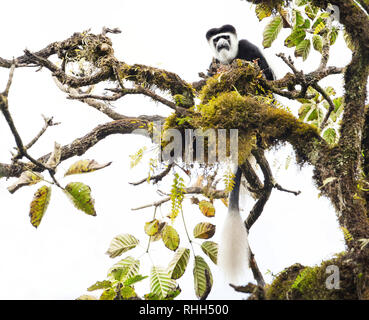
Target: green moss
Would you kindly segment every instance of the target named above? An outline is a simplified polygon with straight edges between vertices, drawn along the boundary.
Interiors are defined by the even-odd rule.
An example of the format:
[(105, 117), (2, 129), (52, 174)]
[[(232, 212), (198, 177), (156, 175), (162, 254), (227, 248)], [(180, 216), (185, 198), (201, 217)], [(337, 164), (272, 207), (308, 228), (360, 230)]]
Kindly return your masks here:
[[(356, 283), (360, 273), (357, 276), (349, 263), (350, 259), (348, 259), (347, 253), (337, 255), (335, 258), (322, 262), (319, 266), (309, 267), (304, 267), (299, 264), (296, 264), (286, 269), (277, 276), (271, 285), (267, 287), (267, 299), (283, 299), (308, 300), (357, 299)], [(328, 289), (326, 283), (327, 279), (331, 273), (327, 272), (327, 267), (332, 265), (337, 266), (339, 271), (340, 289)]]
[(202, 89), (199, 96), (202, 104), (206, 104), (221, 93), (234, 91), (238, 91), (242, 95), (258, 94), (258, 88), (257, 78), (261, 76), (260, 69), (256, 67), (253, 63), (237, 59), (230, 67), (223, 67), (225, 70), (208, 79), (205, 86)]

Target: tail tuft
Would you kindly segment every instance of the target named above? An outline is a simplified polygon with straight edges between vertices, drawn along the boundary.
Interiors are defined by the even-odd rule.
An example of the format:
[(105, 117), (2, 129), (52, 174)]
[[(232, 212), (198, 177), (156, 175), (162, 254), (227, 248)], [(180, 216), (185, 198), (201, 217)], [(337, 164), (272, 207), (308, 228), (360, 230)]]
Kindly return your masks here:
[(246, 272), (249, 266), (249, 257), (250, 253), (248, 241), (247, 231), (238, 210), (230, 209), (226, 217), (224, 224), (218, 251), (218, 265), (224, 273), (227, 280), (228, 281), (233, 284), (245, 284)]

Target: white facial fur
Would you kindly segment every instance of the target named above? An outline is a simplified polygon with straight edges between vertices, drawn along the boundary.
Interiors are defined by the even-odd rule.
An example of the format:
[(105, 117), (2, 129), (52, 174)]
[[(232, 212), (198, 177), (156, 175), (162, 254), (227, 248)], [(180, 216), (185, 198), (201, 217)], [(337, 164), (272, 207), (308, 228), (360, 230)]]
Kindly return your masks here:
[[(208, 42), (214, 54), (214, 57), (218, 60), (223, 64), (230, 64), (237, 55), (238, 51), (238, 40), (236, 35), (232, 33), (226, 32), (224, 33), (216, 34), (208, 40)], [(217, 47), (215, 47), (213, 42), (214, 38), (216, 38), (223, 35), (229, 36), (230, 40), (230, 47), (229, 49), (225, 48), (222, 48), (219, 52), (216, 48), (223, 44), (228, 42), (228, 41), (224, 39), (220, 39), (217, 44)]]

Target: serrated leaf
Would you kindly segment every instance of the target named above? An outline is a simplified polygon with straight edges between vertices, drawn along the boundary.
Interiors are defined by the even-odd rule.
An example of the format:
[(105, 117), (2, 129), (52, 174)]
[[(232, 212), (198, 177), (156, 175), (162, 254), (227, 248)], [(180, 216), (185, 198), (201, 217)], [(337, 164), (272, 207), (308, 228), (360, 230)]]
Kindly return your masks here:
[(52, 168), (55, 169), (60, 162), (61, 154), (61, 145), (56, 142), (54, 144), (54, 149), (47, 162), (46, 165), (48, 168)]
[(107, 254), (108, 254), (110, 258), (113, 258), (119, 256), (123, 253), (128, 251), (134, 248), (139, 244), (139, 240), (134, 237), (133, 235), (127, 234), (121, 234), (115, 237), (114, 237), (110, 244), (109, 248), (106, 253)]
[(37, 228), (39, 226), (42, 219), (47, 209), (50, 200), (51, 192), (51, 188), (47, 186), (43, 186), (37, 190), (31, 203), (30, 207), (30, 211), (29, 215), (31, 220), (31, 224), (35, 227)]
[(114, 278), (113, 272), (119, 269), (125, 269), (126, 273), (126, 277), (127, 279), (135, 276), (138, 274), (140, 265), (140, 261), (130, 256), (128, 256), (115, 264), (109, 269), (108, 273), (108, 277), (110, 278)]
[(113, 162), (109, 162), (105, 164), (100, 164), (94, 160), (79, 160), (70, 166), (66, 173), (63, 175), (66, 176), (76, 174), (87, 173), (102, 169), (110, 165)]
[(336, 130), (332, 128), (328, 128), (328, 129), (324, 131), (323, 136), (323, 137), (327, 142), (329, 144), (335, 144), (337, 140), (337, 135)]
[(161, 233), (161, 237), (165, 246), (169, 249), (173, 251), (174, 251), (178, 248), (180, 240), (179, 236), (177, 232), (172, 226), (166, 225), (163, 229)]
[(213, 280), (212, 274), (209, 267), (205, 261), (201, 256), (195, 256), (194, 267), (193, 271), (194, 279), (194, 285), (196, 296), (200, 299), (204, 294), (207, 289), (207, 284), (205, 272), (206, 269), (209, 274), (210, 280), (209, 284), (212, 288)]
[(151, 292), (155, 295), (161, 299), (165, 299), (169, 291), (174, 288), (176, 284), (174, 280), (170, 278), (170, 277), (168, 273), (164, 268), (157, 266), (153, 266), (151, 270), (150, 277), (150, 284)]
[(283, 21), (281, 17), (280, 16), (276, 16), (276, 17), (272, 19), (270, 23), (265, 27), (263, 34), (263, 44), (264, 48), (269, 48), (277, 37), (279, 33), (283, 26)]
[(176, 252), (168, 267), (168, 272), (169, 276), (173, 279), (179, 279), (184, 273), (188, 264), (189, 259), (190, 255), (190, 250), (185, 248), (179, 248)]
[(321, 53), (322, 53), (323, 45), (323, 41), (321, 37), (322, 36), (316, 35), (314, 35), (312, 40), (313, 44), (313, 48), (317, 51)]
[(22, 172), (22, 173), (18, 180), (12, 185), (7, 188), (10, 193), (13, 193), (23, 186), (29, 186), (37, 183), (43, 180), (43, 176), (30, 170), (29, 170)]
[(150, 236), (154, 236), (157, 232), (158, 234), (159, 226), (159, 221), (156, 219), (153, 220), (149, 222), (146, 222), (145, 225), (144, 229), (146, 234)]
[(214, 205), (210, 202), (205, 200), (203, 200), (199, 202), (199, 208), (201, 212), (201, 213), (207, 217), (214, 217), (215, 215), (215, 209)]
[(210, 223), (204, 222), (200, 223), (198, 223), (195, 227), (193, 233), (195, 238), (205, 239), (209, 239), (210, 238), (215, 234), (216, 226)]
[(310, 40), (306, 39), (302, 41), (296, 46), (295, 52), (295, 56), (298, 57), (302, 57), (304, 61), (306, 60), (309, 55), (310, 51), (311, 44)]
[(98, 281), (94, 284), (87, 288), (87, 291), (93, 291), (102, 289), (106, 289), (111, 288), (112, 284), (111, 281), (105, 280), (103, 281)]
[(90, 187), (80, 182), (70, 182), (65, 188), (65, 192), (72, 201), (75, 207), (89, 215), (96, 216), (96, 212), (94, 206), (94, 200), (91, 196), (91, 191)]
[(202, 251), (212, 260), (214, 264), (217, 264), (218, 248), (218, 244), (212, 241), (204, 241), (201, 246)]

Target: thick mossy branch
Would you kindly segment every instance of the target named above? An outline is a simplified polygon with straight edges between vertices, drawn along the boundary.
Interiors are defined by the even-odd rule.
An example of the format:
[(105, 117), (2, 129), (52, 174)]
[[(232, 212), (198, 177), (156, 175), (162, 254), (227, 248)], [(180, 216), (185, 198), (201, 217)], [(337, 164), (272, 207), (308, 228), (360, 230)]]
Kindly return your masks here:
[[(354, 263), (352, 254), (340, 254), (335, 258), (322, 262), (319, 266), (311, 267), (305, 267), (299, 264), (292, 265), (280, 273), (274, 280), (271, 285), (266, 288), (266, 295), (268, 299), (277, 300), (330, 300), (353, 299), (369, 299), (368, 290), (361, 291), (361, 286), (365, 281), (365, 277), (362, 271), (366, 266)], [(328, 278), (332, 273), (334, 269), (339, 272), (338, 277), (335, 281), (339, 281), (339, 288), (331, 288), (328, 286), (332, 284)]]
[(242, 60), (237, 59), (237, 60), (233, 62), (231, 67), (223, 72), (219, 72), (214, 76), (208, 79), (202, 89), (199, 95), (202, 104), (205, 104), (215, 97), (217, 97), (220, 93), (229, 92), (237, 90), (242, 95), (256, 95), (265, 93), (264, 89), (260, 85), (258, 81), (262, 76), (261, 72), (258, 66), (252, 63)]
[(313, 163), (317, 160), (317, 156), (322, 148), (326, 148), (326, 142), (320, 137), (317, 128), (297, 119), (290, 113), (261, 102), (255, 98), (250, 96), (242, 96), (237, 91), (222, 93), (205, 104), (200, 105), (190, 118), (181, 125), (175, 115), (167, 119), (165, 126), (165, 130), (172, 128), (182, 130), (190, 128), (213, 129), (239, 129), (239, 161), (240, 163), (247, 159), (252, 149), (255, 145), (255, 136), (260, 135), (266, 147), (271, 147), (281, 142), (288, 142), (294, 147), (300, 163), (306, 162)]
[(132, 81), (136, 84), (145, 87), (152, 87), (160, 89), (162, 91), (169, 92), (175, 99), (178, 105), (184, 107), (190, 107), (194, 105), (194, 90), (191, 85), (182, 80), (179, 76), (174, 73), (152, 67), (136, 64), (131, 66), (125, 63), (121, 63), (118, 70), (120, 79), (125, 80)]

